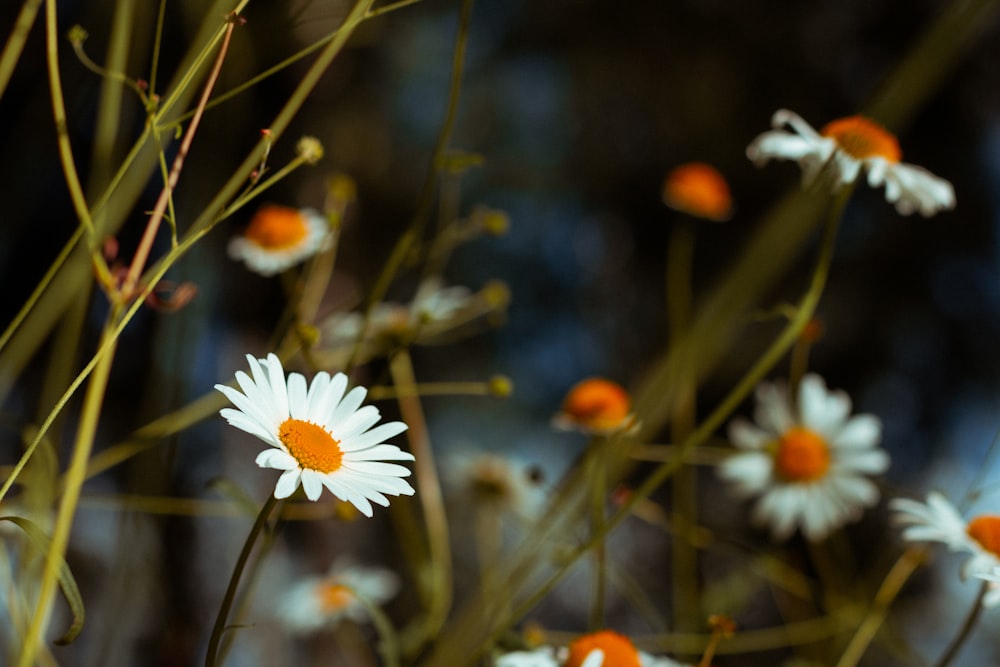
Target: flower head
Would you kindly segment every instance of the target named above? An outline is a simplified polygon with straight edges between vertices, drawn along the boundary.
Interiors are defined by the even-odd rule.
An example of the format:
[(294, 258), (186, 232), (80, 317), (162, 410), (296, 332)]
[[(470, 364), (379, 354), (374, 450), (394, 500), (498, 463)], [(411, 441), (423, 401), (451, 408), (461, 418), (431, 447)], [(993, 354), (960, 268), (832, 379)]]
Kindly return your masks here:
[(310, 633), (325, 628), (331, 628), (345, 618), (357, 622), (363, 621), (368, 613), (363, 600), (375, 606), (389, 601), (399, 590), (399, 580), (395, 573), (382, 567), (367, 567), (336, 563), (326, 576), (311, 576), (300, 579), (283, 594), (278, 603), (279, 616), (285, 626), (294, 633)]
[(588, 433), (607, 434), (631, 427), (634, 423), (634, 417), (631, 412), (631, 399), (628, 393), (621, 385), (603, 378), (595, 377), (583, 380), (572, 387), (564, 399), (561, 411), (552, 421), (556, 426), (563, 429), (578, 429)]
[(245, 262), (248, 268), (262, 275), (269, 276), (279, 273), (329, 247), (331, 240), (328, 223), (322, 215), (311, 209), (295, 209), (283, 206), (267, 205), (261, 207), (253, 217), (243, 235), (232, 239), (228, 247), (231, 258)]
[[(922, 542), (939, 542), (948, 546), (950, 550), (965, 552), (970, 556), (961, 569), (960, 575), (964, 579), (972, 576), (1000, 583), (1000, 577), (994, 578), (996, 569), (1000, 567), (1000, 515), (979, 515), (968, 521), (964, 520), (956, 508), (939, 492), (930, 492), (925, 503), (905, 498), (892, 499), (890, 506), (895, 512), (896, 521), (906, 526), (903, 530), (903, 537), (909, 541)], [(983, 599), (983, 606), (991, 607), (1000, 604), (1000, 586), (992, 586)]]
[(797, 114), (787, 110), (778, 110), (772, 118), (772, 130), (759, 135), (747, 148), (747, 155), (758, 167), (773, 159), (795, 160), (803, 170), (803, 182), (810, 185), (827, 165), (833, 175), (835, 188), (856, 181), (862, 169), (867, 173), (867, 181), (870, 187), (885, 186), (886, 201), (894, 204), (899, 214), (908, 215), (915, 211), (928, 218), (940, 210), (953, 208), (956, 202), (952, 184), (918, 166), (901, 162), (901, 152), (896, 138), (876, 123), (861, 116), (852, 116), (831, 121), (819, 133)]
[(271, 354), (260, 361), (247, 354), (252, 377), (239, 370), (235, 378), (242, 392), (224, 385), (215, 385), (238, 409), (226, 408), (219, 412), (230, 424), (259, 438), (271, 446), (256, 457), (259, 467), (283, 470), (274, 491), (275, 498), (287, 498), (301, 486), (309, 500), (318, 500), (324, 486), (338, 498), (351, 503), (367, 516), (373, 516), (370, 500), (387, 507), (387, 495), (413, 495), (413, 489), (403, 478), (411, 473), (406, 467), (385, 461), (412, 461), (413, 455), (383, 441), (407, 430), (403, 422), (389, 422), (372, 428), (381, 418), (375, 406), (361, 406), (367, 392), (362, 386), (347, 392), (347, 376), (340, 372), (331, 377), (326, 371), (316, 374), (309, 387), (301, 374), (291, 372), (286, 381), (282, 364), (276, 355)]
[(674, 168), (666, 177), (662, 194), (664, 203), (671, 208), (699, 217), (715, 221), (725, 221), (732, 216), (732, 201), (728, 184), (720, 172), (708, 164), (693, 161)]
[(876, 416), (864, 414), (850, 417), (851, 400), (845, 393), (828, 391), (822, 377), (808, 373), (800, 382), (796, 404), (792, 403), (786, 386), (768, 383), (760, 385), (756, 392), (756, 425), (741, 419), (734, 420), (729, 427), (729, 439), (741, 452), (730, 457), (719, 468), (720, 475), (734, 484), (740, 495), (760, 495), (753, 512), (755, 521), (770, 524), (775, 539), (787, 539), (798, 526), (808, 540), (819, 540), (841, 525), (858, 518), (862, 509), (874, 504), (879, 496), (877, 486), (864, 476), (885, 472), (889, 463), (888, 455), (877, 446), (881, 436), (881, 422)]
[(567, 646), (559, 649), (549, 646), (544, 646), (531, 651), (519, 651), (505, 654), (497, 660), (496, 667), (681, 667), (680, 663), (664, 657), (656, 657), (638, 650), (627, 637), (609, 630), (603, 630), (580, 636)]

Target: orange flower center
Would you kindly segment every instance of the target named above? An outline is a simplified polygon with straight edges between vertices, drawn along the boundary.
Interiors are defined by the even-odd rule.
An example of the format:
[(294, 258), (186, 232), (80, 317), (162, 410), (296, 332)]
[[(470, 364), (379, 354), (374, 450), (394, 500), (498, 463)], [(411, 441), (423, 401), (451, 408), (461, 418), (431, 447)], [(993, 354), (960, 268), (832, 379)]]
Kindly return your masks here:
[(822, 129), (821, 134), (835, 140), (840, 149), (856, 159), (860, 159), (879, 156), (892, 163), (898, 163), (901, 158), (901, 152), (896, 138), (877, 123), (861, 116), (852, 116), (846, 118), (838, 119), (831, 122)]
[(809, 482), (822, 478), (826, 473), (830, 465), (830, 452), (825, 440), (813, 431), (800, 427), (794, 427), (781, 436), (778, 442), (775, 457), (775, 468), (778, 476), (786, 481), (795, 482)]
[(629, 639), (615, 632), (604, 630), (598, 632), (582, 636), (573, 641), (569, 646), (569, 655), (563, 667), (580, 667), (591, 652), (598, 650), (602, 651), (604, 656), (602, 667), (641, 667), (640, 657), (638, 652)]
[(668, 206), (692, 215), (716, 221), (726, 220), (731, 216), (732, 202), (728, 185), (724, 177), (714, 168), (707, 164), (694, 162), (679, 166), (668, 174), (663, 187), (663, 201)]
[(629, 395), (619, 384), (600, 378), (590, 378), (579, 383), (571, 389), (563, 404), (563, 412), (566, 417), (588, 428), (606, 430), (621, 426), (629, 415), (631, 404)]
[(352, 591), (347, 587), (342, 584), (331, 582), (325, 582), (319, 586), (318, 593), (321, 610), (328, 613), (330, 612), (343, 609), (347, 607), (354, 601), (355, 597)]
[(272, 205), (268, 205), (260, 208), (251, 221), (245, 233), (245, 238), (262, 247), (271, 250), (280, 250), (294, 247), (302, 242), (306, 238), (308, 231), (306, 219), (300, 211), (287, 207)]
[(311, 422), (289, 418), (279, 426), (279, 438), (286, 447), (289, 453), (299, 462), (302, 468), (309, 469), (324, 473), (330, 473), (340, 468), (343, 454), (338, 441), (323, 428)]
[(967, 534), (988, 552), (1000, 557), (1000, 516), (988, 515), (984, 515), (975, 518), (970, 521), (967, 528)]

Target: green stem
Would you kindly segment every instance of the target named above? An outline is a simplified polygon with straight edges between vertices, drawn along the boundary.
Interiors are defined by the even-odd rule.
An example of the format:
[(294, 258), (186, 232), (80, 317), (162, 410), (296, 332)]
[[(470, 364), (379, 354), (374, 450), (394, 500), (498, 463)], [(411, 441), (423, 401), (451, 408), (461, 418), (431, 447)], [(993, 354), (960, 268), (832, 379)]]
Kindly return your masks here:
[(217, 663), (218, 653), (221, 640), (226, 627), (226, 621), (235, 598), (241, 576), (258, 537), (266, 523), (269, 516), (278, 501), (272, 493), (263, 505), (246, 539), (236, 562), (210, 637), (205, 663), (206, 667), (215, 667)]
[(25, 0), (19, 13), (10, 36), (0, 56), (0, 97), (1, 99), (19, 59), (33, 23), (41, 5), (41, 0)]
[(440, 173), (444, 166), (445, 158), (457, 115), (469, 30), (471, 23), (473, 0), (462, 0), (452, 64), (452, 71), (445, 117), (434, 148), (430, 165), (419, 196), (413, 220), (398, 240), (368, 296), (364, 323), (353, 350), (347, 368), (353, 368), (360, 353), (364, 340), (364, 333), (368, 328), (368, 322), (377, 304), (383, 300), (392, 282), (414, 244), (420, 239), (431, 213), (435, 193)]
[[(692, 274), (695, 240), (695, 221), (685, 216), (673, 225), (667, 252), (666, 283), (669, 338), (671, 345), (679, 345), (689, 330), (693, 297)], [(693, 631), (701, 625), (698, 585), (698, 555), (696, 547), (685, 540), (673, 540), (671, 545), (672, 561), (673, 626), (680, 631)], [(670, 428), (671, 442), (682, 442), (693, 430), (696, 420), (696, 379), (693, 364), (682, 363), (678, 371), (677, 386), (671, 411)], [(673, 478), (671, 488), (674, 512), (693, 525), (697, 525), (697, 468), (685, 465)]]
[(102, 335), (102, 347), (110, 345), (106, 353), (100, 356), (91, 376), (82, 406), (76, 439), (66, 478), (66, 483), (60, 503), (51, 541), (44, 564), (37, 605), (27, 632), (18, 663), (18, 667), (29, 667), (33, 665), (48, 623), (58, 578), (59, 568), (64, 558), (74, 517), (94, 440), (114, 355), (115, 332), (112, 324), (117, 314), (112, 312)]
[(971, 609), (958, 633), (939, 660), (935, 663), (935, 667), (947, 667), (957, 655), (970, 635), (977, 622), (983, 607), (982, 601), (989, 589), (989, 582), (983, 580), (980, 591), (975, 600)]
[(451, 604), (453, 591), (450, 537), (444, 501), (423, 412), (419, 398), (414, 391), (416, 384), (411, 358), (405, 348), (397, 352), (390, 361), (390, 370), (394, 383), (401, 389), (398, 402), (403, 419), (409, 427), (408, 436), (414, 458), (416, 494), (421, 503), (427, 530), (431, 565), (430, 569), (428, 609), (423, 624), (423, 640), (435, 637), (446, 620)]

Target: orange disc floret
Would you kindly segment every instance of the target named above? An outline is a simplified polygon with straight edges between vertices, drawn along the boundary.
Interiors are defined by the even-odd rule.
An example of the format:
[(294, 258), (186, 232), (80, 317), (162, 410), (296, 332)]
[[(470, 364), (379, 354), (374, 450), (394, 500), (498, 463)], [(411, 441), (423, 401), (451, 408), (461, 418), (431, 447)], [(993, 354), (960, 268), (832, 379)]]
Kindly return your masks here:
[(319, 586), (317, 592), (320, 603), (320, 608), (327, 613), (345, 609), (354, 602), (355, 596), (352, 590), (348, 587), (334, 580), (322, 582)]
[(775, 456), (775, 472), (782, 479), (792, 482), (809, 482), (822, 478), (830, 467), (830, 452), (825, 440), (813, 431), (800, 427), (795, 427), (790, 429), (779, 439)]
[(289, 452), (299, 463), (302, 468), (314, 470), (324, 473), (330, 473), (340, 468), (343, 454), (338, 441), (328, 432), (320, 426), (307, 421), (289, 418), (284, 421), (279, 427), (279, 438)]
[(967, 527), (967, 534), (987, 551), (1000, 558), (1000, 516), (988, 515), (983, 515), (975, 518), (970, 521)]
[(677, 167), (668, 174), (664, 182), (662, 195), (664, 203), (671, 208), (699, 217), (715, 221), (725, 221), (732, 215), (732, 201), (728, 184), (720, 172), (710, 165), (699, 162), (692, 162)]
[(639, 653), (630, 640), (624, 636), (609, 630), (604, 630), (582, 636), (573, 641), (568, 648), (568, 655), (563, 667), (581, 667), (588, 656), (595, 650), (600, 650), (603, 654), (602, 667), (641, 667), (641, 663)]
[(839, 148), (851, 156), (859, 160), (871, 157), (881, 157), (892, 163), (898, 163), (902, 156), (900, 147), (895, 136), (873, 121), (861, 116), (852, 116), (835, 120), (827, 124), (820, 132), (824, 136), (834, 139)]
[(623, 426), (630, 415), (631, 399), (625, 389), (615, 382), (601, 378), (589, 378), (578, 383), (567, 394), (562, 407), (562, 419), (589, 430), (602, 431), (609, 431)]
[(305, 239), (308, 233), (308, 225), (304, 215), (297, 209), (275, 205), (265, 205), (260, 208), (252, 219), (245, 233), (245, 238), (263, 248), (274, 250), (279, 250), (295, 247)]

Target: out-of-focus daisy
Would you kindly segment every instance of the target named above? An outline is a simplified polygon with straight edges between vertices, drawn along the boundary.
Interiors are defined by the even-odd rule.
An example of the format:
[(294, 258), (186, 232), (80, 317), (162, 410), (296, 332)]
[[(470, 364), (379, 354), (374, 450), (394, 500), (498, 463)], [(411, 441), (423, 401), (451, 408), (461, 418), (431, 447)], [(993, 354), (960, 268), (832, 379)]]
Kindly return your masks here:
[(329, 225), (322, 215), (311, 209), (297, 209), (275, 205), (266, 205), (261, 207), (253, 217), (243, 235), (234, 238), (229, 242), (228, 251), (233, 259), (244, 261), (249, 269), (266, 276), (277, 274), (329, 247), (331, 242)]
[(638, 650), (627, 637), (608, 630), (604, 630), (578, 637), (566, 647), (558, 648), (544, 646), (534, 650), (508, 653), (498, 658), (495, 667), (682, 667), (681, 664), (665, 657), (657, 657)]
[[(940, 492), (930, 492), (925, 503), (902, 498), (892, 500), (889, 507), (895, 511), (895, 521), (906, 525), (902, 535), (907, 540), (917, 542), (939, 542), (946, 545), (953, 551), (962, 551), (971, 555), (960, 570), (961, 578), (976, 577), (986, 579), (992, 582), (1000, 582), (1000, 577), (993, 578), (993, 574), (1000, 565), (1000, 515), (980, 515), (968, 521), (964, 520), (958, 511)], [(1000, 585), (991, 585), (982, 602), (983, 606), (990, 607), (1000, 604)]]
[(726, 221), (732, 216), (732, 201), (728, 184), (720, 172), (710, 165), (698, 161), (681, 165), (669, 172), (664, 182), (662, 195), (664, 203), (671, 208), (702, 218), (714, 221)]
[(452, 456), (445, 471), (448, 486), (461, 500), (462, 507), (486, 507), (494, 510), (510, 512), (516, 515), (527, 517), (533, 516), (544, 500), (544, 492), (539, 478), (540, 472), (509, 458), (491, 453), (461, 452)]
[(368, 611), (362, 599), (373, 605), (381, 605), (395, 596), (399, 589), (399, 579), (395, 573), (382, 567), (368, 567), (337, 563), (326, 576), (311, 576), (300, 579), (284, 592), (278, 603), (278, 614), (285, 627), (294, 633), (304, 634), (335, 626), (344, 618), (360, 623), (368, 617)]
[(565, 398), (560, 413), (553, 418), (553, 423), (556, 427), (567, 430), (578, 429), (588, 433), (607, 434), (632, 427), (635, 421), (631, 411), (631, 399), (627, 391), (620, 385), (607, 379), (595, 377), (583, 380), (572, 387)]
[(885, 186), (886, 201), (894, 204), (899, 214), (908, 215), (915, 211), (928, 218), (940, 210), (954, 208), (955, 196), (951, 183), (918, 166), (900, 162), (901, 152), (896, 138), (876, 123), (859, 115), (833, 120), (818, 132), (797, 114), (787, 110), (778, 110), (772, 118), (773, 130), (760, 135), (747, 147), (747, 155), (758, 167), (773, 159), (796, 160), (803, 171), (803, 180), (806, 185), (811, 184), (827, 164), (837, 187), (856, 181), (862, 169), (866, 172), (869, 187)]
[(430, 278), (423, 281), (418, 288), (411, 305), (411, 312), (416, 323), (436, 322), (449, 320), (458, 312), (468, 306), (474, 300), (474, 294), (465, 286), (453, 286), (445, 287), (439, 278)]
[(821, 540), (838, 527), (859, 517), (863, 508), (874, 505), (879, 497), (877, 486), (864, 476), (883, 473), (889, 465), (889, 456), (877, 446), (881, 437), (881, 421), (873, 415), (863, 414), (850, 417), (851, 400), (843, 391), (828, 391), (822, 377), (808, 373), (799, 383), (797, 404), (792, 404), (786, 385), (765, 383), (756, 390), (755, 424), (736, 418), (729, 426), (729, 440), (743, 452), (730, 457), (718, 467), (720, 475), (734, 484), (739, 495), (760, 496), (752, 515), (756, 522), (770, 525), (774, 538), (787, 539), (799, 527), (808, 540)]
[(272, 446), (257, 456), (256, 462), (260, 467), (284, 470), (275, 487), (274, 498), (287, 498), (301, 486), (309, 500), (318, 500), (324, 486), (340, 499), (351, 503), (367, 516), (373, 516), (370, 500), (387, 507), (387, 495), (412, 495), (415, 490), (402, 478), (411, 474), (407, 467), (385, 461), (411, 461), (413, 455), (383, 441), (407, 430), (403, 422), (389, 422), (372, 428), (381, 418), (378, 409), (373, 406), (360, 407), (368, 390), (359, 386), (346, 393), (348, 379), (342, 372), (331, 377), (327, 372), (317, 373), (309, 386), (301, 373), (290, 373), (286, 381), (282, 364), (276, 355), (271, 354), (260, 361), (247, 354), (252, 377), (242, 371), (236, 372), (236, 380), (242, 392), (223, 385), (215, 385), (238, 409), (226, 408), (219, 412), (230, 424), (259, 438)]

